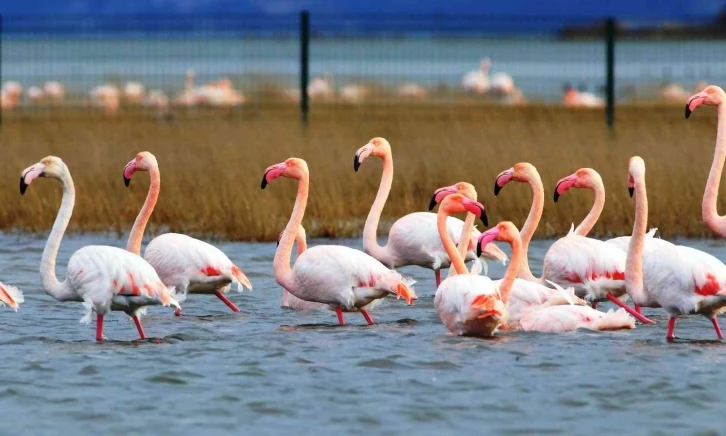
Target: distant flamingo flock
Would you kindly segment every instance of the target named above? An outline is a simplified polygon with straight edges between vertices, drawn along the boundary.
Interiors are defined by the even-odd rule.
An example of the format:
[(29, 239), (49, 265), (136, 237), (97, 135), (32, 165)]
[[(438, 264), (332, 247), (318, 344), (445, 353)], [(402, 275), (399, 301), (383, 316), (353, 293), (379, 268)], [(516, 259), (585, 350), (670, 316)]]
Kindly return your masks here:
[[(381, 181), (363, 229), (363, 251), (336, 244), (308, 247), (302, 224), (312, 183), (307, 161), (293, 157), (265, 168), (261, 183), (262, 190), (284, 177), (297, 184), (297, 194), (288, 224), (280, 234), (272, 266), (273, 275), (282, 289), (281, 306), (296, 310), (319, 310), (335, 312), (338, 324), (345, 325), (345, 317), (358, 312), (370, 326), (376, 309), (390, 296), (412, 305), (418, 298), (413, 281), (394, 269), (414, 265), (432, 270), (435, 277), (434, 307), (442, 324), (450, 334), (486, 337), (520, 330), (559, 333), (583, 328), (598, 331), (626, 329), (655, 322), (642, 314), (641, 308), (661, 308), (668, 316), (666, 340), (674, 341), (676, 319), (697, 313), (710, 319), (718, 339), (724, 338), (717, 317), (726, 310), (726, 265), (715, 257), (690, 247), (674, 244), (655, 236), (657, 229), (649, 229), (645, 161), (636, 155), (629, 159), (626, 176), (629, 194), (634, 198), (634, 223), (632, 234), (603, 241), (588, 236), (605, 206), (605, 189), (600, 175), (593, 168), (582, 168), (560, 179), (554, 187), (554, 203), (570, 189), (590, 189), (594, 195), (593, 206), (582, 222), (552, 244), (545, 254), (541, 277), (534, 276), (528, 258), (529, 246), (544, 211), (545, 189), (536, 167), (521, 161), (493, 177), (495, 197), (509, 184), (515, 182), (530, 185), (533, 203), (520, 231), (511, 221), (502, 221), (481, 232), (474, 228), (477, 220), (488, 228), (487, 212), (471, 183), (463, 182), (433, 189), (429, 210), (439, 207), (437, 212), (414, 212), (401, 217), (391, 226), (384, 245), (378, 242), (378, 225), (394, 180), (392, 146), (385, 138), (375, 137), (353, 153), (353, 170), (359, 172), (366, 161), (376, 158), (382, 161)], [(132, 319), (142, 340), (146, 336), (140, 319), (150, 305), (173, 306), (178, 317), (185, 299), (199, 295), (214, 295), (236, 313), (239, 309), (226, 295), (233, 287), (240, 291), (253, 288), (242, 269), (212, 244), (181, 234), (165, 233), (150, 241), (141, 257), (142, 238), (161, 191), (160, 165), (153, 153), (140, 152), (123, 167), (123, 178), (127, 187), (137, 172), (148, 172), (151, 181), (149, 191), (129, 235), (126, 249), (109, 246), (85, 246), (70, 256), (63, 282), (56, 277), (56, 257), (74, 207), (76, 191), (68, 166), (59, 158), (51, 155), (21, 171), (20, 194), (40, 178), (56, 179), (62, 187), (61, 204), (40, 261), (41, 284), (46, 293), (58, 300), (83, 303), (85, 323), (96, 319), (96, 340), (104, 340), (103, 319), (110, 311), (122, 311)], [(716, 106), (718, 115), (716, 148), (703, 199), (702, 216), (705, 223), (716, 233), (726, 237), (726, 218), (717, 213), (718, 190), (726, 156), (726, 94), (719, 86), (709, 86), (686, 99), (686, 119), (701, 105)], [(24, 298), (19, 289), (0, 283), (0, 303), (17, 311)], [(489, 278), (485, 259), (508, 263), (504, 276), (497, 281)], [(613, 302), (619, 308), (605, 312), (597, 309), (600, 303)], [(189, 82), (183, 98), (198, 98), (193, 84)], [(125, 91), (142, 98), (143, 88), (127, 86)], [(510, 245), (511, 259), (493, 243)], [(466, 213), (464, 222), (451, 215)], [(448, 275), (442, 278), (443, 268), (449, 268)], [(217, 83), (222, 90), (229, 85)]]

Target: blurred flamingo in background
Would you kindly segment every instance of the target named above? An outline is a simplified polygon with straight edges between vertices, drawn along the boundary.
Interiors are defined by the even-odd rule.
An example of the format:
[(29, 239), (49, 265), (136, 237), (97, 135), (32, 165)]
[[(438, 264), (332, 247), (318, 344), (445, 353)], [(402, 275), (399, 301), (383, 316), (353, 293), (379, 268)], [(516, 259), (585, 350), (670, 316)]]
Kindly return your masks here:
[(484, 94), (489, 92), (491, 84), (490, 85), (489, 71), (491, 67), (491, 60), (487, 57), (480, 62), (480, 66), (478, 70), (467, 72), (462, 79), (461, 84), (465, 91), (480, 94)]
[(91, 95), (92, 103), (96, 106), (104, 110), (107, 114), (111, 115), (116, 114), (120, 105), (120, 92), (117, 86), (113, 84), (103, 84), (105, 85), (100, 85), (92, 89), (90, 95)]
[(60, 103), (64, 98), (65, 94), (65, 90), (63, 86), (60, 82), (56, 81), (46, 81), (43, 86), (43, 90), (48, 98), (54, 103)]
[[(241, 269), (234, 264), (221, 250), (203, 241), (179, 233), (165, 233), (153, 239), (146, 247), (144, 257), (155, 270), (166, 285), (174, 287), (176, 298), (181, 301), (185, 300), (188, 293), (207, 294), (214, 294), (234, 312), (240, 311), (224, 294), (229, 291), (233, 282), (237, 287), (238, 291), (242, 291), (242, 285), (252, 290), (252, 285)], [(157, 160), (154, 155), (148, 152), (141, 152), (125, 166), (123, 176), (125, 184), (129, 186), (131, 178), (136, 171), (149, 171), (151, 182), (147, 196), (131, 230), (127, 244), (127, 250), (135, 254), (140, 254), (143, 235), (160, 193), (160, 172)], [(180, 307), (176, 312), (177, 317), (182, 313)]]
[(139, 104), (142, 102), (145, 92), (145, 87), (142, 83), (134, 81), (129, 81), (124, 86), (123, 93), (123, 97), (126, 104), (130, 104), (132, 105)]
[(291, 294), (302, 300), (327, 304), (336, 311), (340, 325), (344, 324), (343, 311), (359, 310), (370, 326), (374, 323), (367, 311), (367, 306), (374, 301), (385, 297), (390, 294), (404, 299), (410, 306), (417, 297), (411, 286), (414, 282), (389, 269), (369, 255), (348, 247), (333, 245), (321, 245), (305, 250), (297, 259), (291, 269), (290, 263), (294, 241), (305, 212), (309, 189), (309, 173), (306, 161), (296, 158), (290, 158), (285, 161), (266, 168), (260, 187), (265, 188), (269, 182), (281, 176), (298, 180), (298, 189), (294, 208), (276, 251), (273, 265), (276, 281)]
[(19, 105), (22, 92), (22, 86), (19, 82), (13, 81), (8, 81), (3, 83), (2, 88), (0, 92), (0, 104), (2, 107), (2, 109), (11, 109)]
[(415, 83), (406, 83), (399, 86), (396, 91), (397, 96), (408, 99), (417, 100), (425, 99), (428, 95), (428, 91), (422, 86)]
[(67, 279), (61, 283), (57, 278), (55, 272), (56, 259), (61, 240), (70, 220), (75, 201), (75, 192), (73, 180), (65, 163), (59, 157), (49, 156), (22, 171), (20, 179), (20, 194), (24, 194), (28, 186), (39, 177), (53, 178), (59, 180), (63, 189), (63, 195), (59, 211), (43, 252), (40, 269), (42, 285), (46, 293), (60, 301), (73, 301), (82, 302), (87, 312), (81, 321), (89, 323), (94, 310), (97, 314), (96, 341), (103, 340), (103, 316), (110, 311), (123, 311), (134, 320), (140, 336), (143, 340), (145, 336), (140, 320), (140, 315), (145, 312), (145, 306), (157, 304), (179, 306), (173, 296), (173, 290), (164, 285), (154, 269), (142, 258), (117, 247), (103, 246), (86, 246), (76, 251), (69, 260), (67, 268)]

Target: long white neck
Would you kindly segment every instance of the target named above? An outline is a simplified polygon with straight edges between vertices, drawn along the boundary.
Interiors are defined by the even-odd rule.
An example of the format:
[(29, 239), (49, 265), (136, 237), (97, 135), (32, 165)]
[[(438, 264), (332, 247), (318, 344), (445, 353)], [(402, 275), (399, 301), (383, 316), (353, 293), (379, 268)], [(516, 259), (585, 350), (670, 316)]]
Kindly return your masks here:
[(583, 221), (578, 226), (575, 230), (575, 234), (582, 236), (586, 236), (591, 230), (597, 222), (604, 208), (605, 200), (605, 191), (603, 183), (597, 183), (590, 187), (594, 193), (594, 202), (590, 211)]
[(40, 268), (41, 279), (42, 285), (46, 293), (60, 301), (82, 301), (80, 297), (70, 285), (65, 281), (61, 283), (58, 279), (55, 272), (57, 254), (63, 236), (66, 230), (71, 217), (75, 201), (75, 193), (74, 184), (70, 174), (66, 171), (64, 175), (60, 180), (62, 185), (63, 193), (61, 205), (55, 221), (43, 252)]
[(625, 277), (626, 291), (636, 304), (643, 305), (647, 302), (647, 297), (644, 290), (643, 277), (643, 255), (647, 226), (648, 204), (644, 177), (640, 176), (639, 180), (635, 180), (635, 221), (626, 259), (626, 266)]
[(381, 215), (391, 189), (393, 178), (393, 163), (391, 154), (385, 154), (383, 158), (383, 170), (380, 185), (376, 197), (368, 215), (365, 223), (363, 235), (363, 245), (365, 252), (373, 257), (388, 267), (394, 267), (395, 260), (387, 243), (386, 246), (379, 246), (377, 239), (377, 230)]
[(704, 222), (715, 232), (722, 236), (726, 236), (726, 217), (718, 214), (717, 207), (717, 203), (720, 181), (726, 157), (726, 104), (721, 104), (717, 106), (718, 120), (718, 125), (716, 143), (714, 157), (708, 178), (702, 204), (702, 214)]
[(542, 216), (544, 204), (544, 188), (539, 174), (535, 171), (530, 177), (528, 181), (531, 187), (533, 197), (531, 209), (520, 233), (521, 237), (521, 246), (523, 254), (521, 258), (520, 266), (517, 276), (517, 278), (540, 283), (543, 281), (535, 277), (531, 271), (529, 266), (528, 251), (530, 242), (536, 230)]
[(309, 192), (309, 176), (305, 172), (298, 181), (298, 190), (294, 207), (289, 221), (281, 238), (273, 260), (273, 267), (274, 275), (278, 284), (295, 296), (296, 290), (293, 274), (293, 271), (290, 265), (293, 247), (304, 216)]

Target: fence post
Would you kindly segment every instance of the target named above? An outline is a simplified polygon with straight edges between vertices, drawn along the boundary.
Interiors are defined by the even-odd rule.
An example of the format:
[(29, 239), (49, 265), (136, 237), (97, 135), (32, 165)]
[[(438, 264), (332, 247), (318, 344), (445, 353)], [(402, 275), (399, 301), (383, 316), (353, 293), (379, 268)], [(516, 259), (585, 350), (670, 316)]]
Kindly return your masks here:
[(606, 19), (605, 28), (606, 58), (606, 122), (609, 127), (612, 128), (614, 124), (615, 96), (615, 23), (616, 25), (615, 18), (611, 17)]
[(303, 124), (307, 125), (308, 121), (309, 103), (308, 93), (309, 71), (309, 51), (310, 29), (310, 21), (309, 12), (304, 10), (300, 14), (300, 98), (300, 106)]

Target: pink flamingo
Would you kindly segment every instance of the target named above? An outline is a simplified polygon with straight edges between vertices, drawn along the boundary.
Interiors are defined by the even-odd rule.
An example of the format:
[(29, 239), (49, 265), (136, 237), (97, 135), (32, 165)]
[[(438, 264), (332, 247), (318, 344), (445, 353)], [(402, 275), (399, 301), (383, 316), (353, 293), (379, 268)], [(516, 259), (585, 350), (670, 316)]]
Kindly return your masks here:
[[(456, 275), (447, 277), (438, 287), (433, 301), (440, 319), (449, 332), (456, 335), (492, 336), (507, 319), (507, 311), (506, 307), (509, 291), (516, 274), (516, 266), (509, 266), (502, 282), (498, 288), (489, 277), (468, 273), (466, 266), (451, 237), (447, 225), (447, 217), (453, 213), (470, 212), (486, 222), (486, 215), (483, 205), (460, 194), (451, 194), (442, 199), (437, 216), (437, 228), (444, 247), (456, 271)], [(521, 255), (519, 244), (515, 244), (512, 256), (512, 263), (516, 263)], [(505, 238), (507, 234), (503, 232), (501, 237)]]
[(17, 287), (5, 284), (0, 281), (0, 306), (7, 305), (13, 309), (17, 312), (19, 305), (24, 302), (24, 295)]
[(629, 294), (637, 304), (647, 307), (663, 307), (670, 315), (666, 339), (671, 342), (675, 337), (674, 332), (676, 318), (681, 315), (700, 314), (710, 319), (719, 339), (723, 338), (716, 316), (726, 310), (726, 265), (711, 255), (689, 247), (677, 246), (661, 239), (654, 239), (651, 244), (645, 245), (645, 234), (648, 210), (645, 176), (645, 163), (639, 156), (633, 156), (629, 163), (629, 190), (632, 196), (635, 192), (635, 221), (631, 240), (627, 256), (626, 285)]
[(336, 311), (340, 325), (344, 325), (343, 311), (359, 310), (370, 326), (373, 322), (366, 309), (370, 303), (391, 294), (403, 297), (410, 306), (417, 297), (411, 286), (414, 282), (404, 278), (396, 272), (389, 269), (369, 255), (345, 246), (321, 245), (305, 250), (297, 259), (292, 269), (290, 263), (295, 236), (302, 221), (306, 207), (309, 189), (309, 173), (306, 161), (296, 158), (290, 158), (285, 161), (266, 168), (261, 184), (263, 190), (271, 181), (281, 176), (296, 179), (298, 183), (298, 191), (293, 211), (276, 251), (273, 266), (276, 280), (280, 285), (294, 296), (303, 300), (327, 304)]
[[(238, 290), (242, 291), (242, 285), (252, 290), (252, 285), (241, 269), (234, 264), (222, 251), (208, 243), (177, 233), (166, 233), (155, 238), (147, 245), (144, 255), (145, 260), (153, 267), (167, 286), (173, 286), (176, 290), (176, 297), (182, 301), (186, 299), (187, 293), (214, 294), (234, 312), (240, 311), (224, 294), (229, 291), (232, 283), (236, 284)], [(140, 255), (143, 234), (160, 194), (160, 173), (157, 160), (151, 152), (141, 152), (125, 166), (123, 174), (125, 186), (129, 186), (131, 178), (136, 171), (148, 171), (150, 175), (150, 187), (145, 201), (137, 217), (128, 239), (127, 251)], [(179, 317), (182, 309), (178, 308), (175, 313)]]
[(20, 194), (24, 194), (28, 186), (39, 177), (53, 178), (59, 180), (64, 190), (60, 208), (42, 256), (40, 270), (42, 285), (46, 293), (60, 301), (75, 301), (83, 303), (87, 311), (82, 321), (87, 323), (91, 321), (92, 312), (97, 312), (96, 341), (103, 341), (103, 318), (108, 311), (123, 311), (134, 320), (142, 340), (145, 336), (139, 317), (145, 310), (145, 306), (157, 304), (179, 306), (173, 296), (173, 290), (164, 285), (152, 266), (139, 256), (115, 247), (105, 246), (86, 246), (76, 251), (69, 260), (67, 268), (67, 278), (63, 283), (58, 280), (55, 273), (55, 265), (60, 243), (70, 220), (75, 201), (75, 193), (74, 184), (67, 166), (59, 157), (49, 156), (22, 171), (20, 179)]
[[(436, 229), (436, 214), (425, 212), (411, 213), (397, 220), (391, 227), (386, 245), (381, 247), (377, 241), (377, 229), (381, 215), (391, 189), (393, 177), (393, 162), (390, 144), (383, 138), (376, 137), (372, 139), (355, 153), (354, 170), (358, 171), (361, 164), (369, 155), (383, 159), (383, 171), (380, 185), (375, 199), (365, 223), (363, 235), (363, 245), (365, 252), (391, 268), (410, 265), (415, 265), (434, 270), (437, 287), (441, 284), (440, 269), (451, 266), (451, 261), (443, 247)], [(459, 240), (465, 223), (451, 216), (447, 221), (447, 227), (452, 234), (453, 239)], [(476, 260), (473, 249), (467, 252), (466, 260)], [(473, 237), (479, 237), (479, 232), (474, 230)]]
[(572, 231), (566, 236), (554, 242), (545, 255), (542, 278), (536, 278), (529, 269), (528, 247), (543, 213), (544, 193), (541, 179), (535, 167), (528, 163), (522, 162), (499, 174), (495, 182), (495, 197), (504, 186), (511, 181), (527, 183), (533, 188), (533, 203), (528, 217), (521, 231), (523, 248), (525, 259), (517, 277), (545, 285), (548, 280), (564, 287), (571, 286), (589, 301), (596, 302), (608, 300), (623, 308), (643, 323), (653, 323), (651, 321), (622, 302), (619, 298), (627, 296), (625, 288), (625, 254), (615, 246), (601, 241), (577, 235)]

